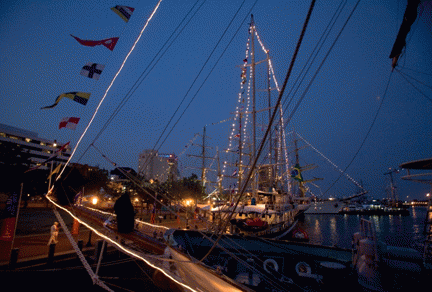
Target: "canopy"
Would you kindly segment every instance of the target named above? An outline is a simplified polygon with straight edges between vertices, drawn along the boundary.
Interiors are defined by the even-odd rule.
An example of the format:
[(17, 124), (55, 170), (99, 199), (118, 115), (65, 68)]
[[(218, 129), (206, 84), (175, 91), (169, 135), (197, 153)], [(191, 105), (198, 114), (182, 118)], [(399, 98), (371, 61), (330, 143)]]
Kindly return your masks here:
[(413, 169), (428, 170), (432, 170), (432, 158), (428, 158), (426, 159), (418, 160), (404, 163), (400, 165), (401, 168), (408, 169)]

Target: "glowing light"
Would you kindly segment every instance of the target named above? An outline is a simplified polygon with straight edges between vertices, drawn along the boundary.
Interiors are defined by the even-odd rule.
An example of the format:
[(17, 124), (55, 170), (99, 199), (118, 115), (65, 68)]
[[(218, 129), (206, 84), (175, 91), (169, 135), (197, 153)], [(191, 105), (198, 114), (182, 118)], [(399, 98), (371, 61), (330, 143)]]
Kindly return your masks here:
[(92, 204), (95, 205), (98, 203), (98, 198), (97, 197), (93, 197), (92, 200)]
[(348, 174), (344, 173), (342, 169), (341, 169), (329, 159), (317, 149), (307, 141), (301, 136), (297, 133), (297, 137), (298, 136), (315, 151), (319, 154), (327, 161), (333, 166), (334, 166), (336, 170), (343, 174), (358, 187), (362, 188), (362, 186), (350, 176)]
[(116, 246), (116, 248), (121, 250), (127, 254), (143, 261), (155, 269), (161, 272), (170, 279), (176, 283), (189, 290), (195, 292), (199, 292), (191, 287), (190, 287), (174, 278), (165, 271), (144, 258), (135, 252), (124, 247), (120, 244), (105, 235), (82, 220), (80, 219), (67, 209), (57, 203), (49, 197), (53, 189), (52, 186), (46, 197), (52, 204), (68, 213), (72, 217), (78, 221), (78, 222), (86, 227), (105, 240)]
[(59, 179), (76, 152), (76, 150), (80, 143), (93, 121), (108, 93), (113, 84), (120, 73), (129, 57), (135, 48), (143, 33), (147, 27), (150, 21), (158, 9), (162, 0), (159, 0), (156, 6), (150, 16), (147, 20), (141, 31), (128, 53), (122, 63), (120, 67), (111, 81), (99, 103), (96, 108), (90, 120), (74, 148), (69, 158), (63, 167), (59, 175), (57, 176), (56, 181)]

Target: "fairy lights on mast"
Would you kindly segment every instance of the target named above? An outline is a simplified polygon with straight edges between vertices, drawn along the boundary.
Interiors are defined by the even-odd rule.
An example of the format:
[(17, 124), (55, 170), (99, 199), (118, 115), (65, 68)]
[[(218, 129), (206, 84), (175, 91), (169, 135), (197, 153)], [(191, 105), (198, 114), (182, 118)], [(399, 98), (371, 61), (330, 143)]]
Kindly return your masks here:
[[(286, 138), (284, 122), (283, 115), (283, 111), (281, 107), (279, 108), (281, 120), (280, 121), (280, 136), (279, 143), (283, 142), (282, 148), (284, 149), (285, 163), (286, 169), (285, 171), (287, 180), (288, 182), (289, 177), (289, 173), (288, 171), (289, 167), (288, 152), (287, 154)], [(280, 89), (275, 75), (274, 70), (271, 59), (268, 56), (268, 64), (270, 72), (276, 87), (278, 94), (280, 91)], [(258, 41), (263, 51), (264, 52), (269, 56), (269, 50), (265, 48), (265, 47), (256, 29), (254, 31)], [(278, 150), (278, 155), (282, 154)]]
[[(252, 23), (249, 29), (249, 37), (246, 46), (245, 57), (241, 71), (240, 91), (238, 95), (237, 105), (234, 114), (233, 122), (231, 126), (231, 130), (228, 141), (228, 146), (225, 152), (238, 153), (240, 149), (236, 147), (246, 148), (248, 137), (247, 132), (250, 119), (251, 109), (251, 97), (253, 69), (247, 63), (250, 56), (250, 51), (251, 33), (254, 33), (262, 50), (268, 57), (267, 59), (269, 71), (269, 82), (273, 81), (278, 93), (280, 90), (279, 85), (277, 81), (272, 63), (268, 54), (270, 50), (266, 49), (255, 27)], [(286, 144), (286, 134), (285, 136), (283, 113), (282, 109), (280, 107), (280, 121), (277, 142), (278, 143), (277, 152), (278, 161), (282, 160), (280, 155), (284, 155), (286, 171), (280, 171), (286, 173), (286, 179), (289, 180), (289, 174), (288, 170), (289, 166), (287, 149)], [(227, 174), (227, 168), (230, 164), (225, 160), (222, 167), (222, 174), (220, 180), (225, 176), (231, 176), (231, 174)], [(245, 156), (242, 155), (238, 162), (237, 167), (245, 165)], [(248, 80), (246, 80), (247, 67), (250, 67)], [(280, 148), (284, 148), (284, 153), (281, 152)], [(242, 175), (239, 170), (236, 175)], [(232, 141), (239, 141), (238, 144)], [(240, 137), (241, 141), (237, 140)], [(247, 81), (247, 88), (245, 85)]]

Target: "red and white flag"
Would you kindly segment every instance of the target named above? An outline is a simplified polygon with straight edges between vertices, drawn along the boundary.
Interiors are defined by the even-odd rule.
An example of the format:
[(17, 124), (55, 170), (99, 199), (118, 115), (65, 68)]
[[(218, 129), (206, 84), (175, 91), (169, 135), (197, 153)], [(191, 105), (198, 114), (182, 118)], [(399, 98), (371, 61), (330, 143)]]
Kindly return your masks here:
[(73, 117), (64, 117), (60, 123), (59, 124), (59, 129), (63, 128), (67, 128), (70, 129), (75, 130), (78, 123), (80, 119), (81, 118)]
[(70, 35), (74, 38), (81, 44), (85, 46), (88, 46), (93, 47), (98, 45), (102, 45), (106, 47), (110, 50), (113, 51), (116, 44), (119, 38), (117, 37), (110, 38), (98, 41), (88, 40), (82, 40), (72, 35)]

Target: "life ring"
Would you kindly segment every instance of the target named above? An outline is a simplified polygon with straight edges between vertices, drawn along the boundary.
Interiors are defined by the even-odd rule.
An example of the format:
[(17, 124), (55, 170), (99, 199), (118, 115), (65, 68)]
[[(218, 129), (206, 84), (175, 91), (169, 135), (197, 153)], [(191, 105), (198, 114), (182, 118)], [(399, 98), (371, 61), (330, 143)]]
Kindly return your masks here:
[[(277, 262), (273, 259), (266, 259), (263, 264), (263, 267), (266, 272), (271, 273), (273, 272), (273, 270), (277, 272), (278, 272), (278, 266)], [(268, 264), (272, 264), (273, 266), (272, 270), (269, 270), (267, 267)]]
[(312, 274), (312, 271), (310, 265), (305, 262), (299, 262), (295, 267), (295, 269), (298, 275), (301, 276), (305, 274), (310, 275)]

